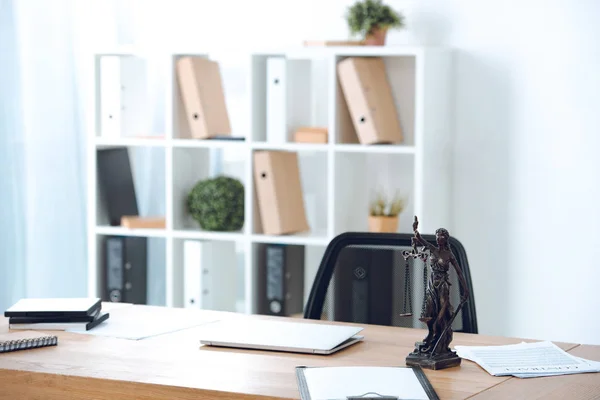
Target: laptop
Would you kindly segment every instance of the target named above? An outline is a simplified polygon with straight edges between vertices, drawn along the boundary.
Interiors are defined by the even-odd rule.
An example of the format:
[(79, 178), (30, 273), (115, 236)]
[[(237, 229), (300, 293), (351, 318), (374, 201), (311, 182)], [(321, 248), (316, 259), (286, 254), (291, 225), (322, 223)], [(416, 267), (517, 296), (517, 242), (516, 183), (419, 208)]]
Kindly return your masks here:
[(249, 318), (219, 321), (203, 325), (200, 331), (200, 344), (212, 346), (304, 353), (329, 355), (363, 340), (364, 336), (358, 335), (364, 328), (359, 327), (340, 325), (295, 322), (284, 320), (265, 320)]

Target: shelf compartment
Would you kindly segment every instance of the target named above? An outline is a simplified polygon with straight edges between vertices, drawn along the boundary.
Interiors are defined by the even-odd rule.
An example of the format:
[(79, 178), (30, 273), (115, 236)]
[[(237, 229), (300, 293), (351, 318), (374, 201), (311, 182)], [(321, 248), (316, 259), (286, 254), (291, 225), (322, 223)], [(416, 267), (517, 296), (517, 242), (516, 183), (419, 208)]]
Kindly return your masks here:
[[(279, 243), (259, 242), (252, 244), (252, 261), (253, 267), (252, 278), (252, 308), (254, 313), (273, 315), (283, 315), (294, 316), (302, 314), (313, 284), (315, 276), (327, 246), (320, 245), (289, 243)], [(267, 246), (273, 246), (271, 252), (283, 254), (281, 269), (276, 263), (268, 263)], [(284, 304), (291, 299), (294, 303), (294, 309), (290, 310), (290, 305)]]
[[(225, 110), (229, 128), (227, 132), (217, 132), (213, 134), (246, 138), (250, 119), (246, 95), (248, 85), (246, 67), (248, 60), (240, 55), (210, 53), (200, 53), (196, 54), (176, 54), (172, 56), (173, 110), (173, 129), (172, 138), (177, 139), (192, 139), (192, 136), (180, 86), (177, 70), (177, 62), (184, 57), (200, 58), (217, 63), (221, 81), (220, 88), (214, 87), (213, 89), (222, 91), (225, 103)], [(181, 147), (212, 147), (214, 140), (193, 139), (186, 142), (180, 142)], [(200, 88), (208, 88), (200, 82)], [(215, 110), (204, 110), (208, 112), (215, 112)]]
[[(364, 56), (369, 57), (382, 57), (385, 65), (385, 69), (397, 112), (403, 138), (402, 145), (415, 146), (415, 134), (416, 76), (416, 56), (412, 55), (399, 56), (395, 55), (380, 55), (375, 51), (372, 55), (367, 52)], [(360, 56), (351, 52), (346, 55), (336, 55), (335, 110), (335, 122), (334, 143), (357, 144), (360, 142), (356, 132), (344, 93), (341, 86), (337, 66), (340, 62), (351, 56)]]
[(146, 57), (129, 54), (104, 54), (96, 56), (97, 80), (96, 84), (97, 90), (96, 96), (97, 110), (95, 125), (95, 136), (105, 138), (127, 138), (142, 135), (155, 135), (152, 131), (154, 121), (149, 116), (154, 116), (151, 91), (152, 70)]
[[(145, 217), (166, 217), (166, 196), (165, 165), (166, 149), (154, 146), (112, 146), (114, 147), (96, 149), (96, 226), (110, 226), (123, 229), (127, 232), (138, 231), (138, 230), (126, 230), (120, 226), (119, 215), (135, 215)], [(100, 152), (110, 151), (104, 164), (105, 168), (100, 168)], [(129, 191), (130, 183), (127, 176), (130, 172), (133, 185), (133, 192)], [(114, 215), (110, 216), (109, 209), (113, 208)], [(127, 159), (129, 163), (129, 171), (127, 171)]]
[[(307, 232), (300, 232), (289, 235), (267, 235), (264, 237), (280, 237), (284, 240), (289, 237), (295, 236), (302, 237), (314, 237), (316, 232), (316, 234), (328, 232), (328, 193), (327, 189), (328, 179), (328, 152), (297, 151), (297, 155), (302, 197), (309, 229)], [(263, 235), (262, 221), (260, 213), (259, 200), (256, 188), (256, 181), (253, 181), (253, 194), (254, 198), (253, 217), (253, 234)], [(252, 174), (254, 180), (254, 168), (256, 168), (253, 160), (252, 167), (253, 169)]]
[[(135, 234), (130, 234), (130, 232), (123, 232), (119, 229), (103, 229), (115, 227), (97, 227), (96, 232), (96, 244), (97, 248), (96, 257), (96, 296), (101, 298), (105, 301), (109, 301), (109, 295), (106, 289), (107, 278), (106, 263), (106, 255), (105, 240), (109, 237), (145, 236), (147, 238), (146, 245), (146, 304), (151, 305), (162, 306), (166, 306), (166, 288), (165, 284), (166, 260), (166, 238), (151, 235), (151, 232), (135, 232)], [(149, 233), (140, 235), (136, 233)], [(131, 282), (135, 285), (137, 282)]]
[(189, 214), (187, 200), (190, 192), (199, 181), (223, 175), (237, 179), (246, 187), (247, 152), (243, 149), (235, 148), (173, 148), (173, 175), (172, 184), (173, 230), (178, 231), (188, 231), (190, 235), (195, 231), (200, 235), (207, 234), (217, 234), (212, 232), (203, 231), (199, 223)]
[(262, 143), (277, 144), (294, 143), (294, 134), (300, 127), (328, 127), (328, 104), (327, 82), (329, 78), (327, 60), (315, 59), (288, 58), (283, 54), (253, 54), (252, 59), (252, 100), (251, 107), (252, 129), (252, 141)]
[(243, 243), (225, 240), (205, 240), (190, 238), (178, 238), (173, 240), (173, 282), (176, 306), (222, 311), (241, 312), (245, 301), (245, 247)]
[(348, 153), (335, 158), (336, 173), (335, 190), (335, 233), (338, 234), (349, 231), (368, 231), (369, 206), (378, 191), (383, 191), (388, 199), (392, 198), (397, 192), (405, 201), (405, 208), (399, 216), (398, 232), (412, 232), (412, 224), (414, 212), (414, 159), (401, 154), (384, 154)]

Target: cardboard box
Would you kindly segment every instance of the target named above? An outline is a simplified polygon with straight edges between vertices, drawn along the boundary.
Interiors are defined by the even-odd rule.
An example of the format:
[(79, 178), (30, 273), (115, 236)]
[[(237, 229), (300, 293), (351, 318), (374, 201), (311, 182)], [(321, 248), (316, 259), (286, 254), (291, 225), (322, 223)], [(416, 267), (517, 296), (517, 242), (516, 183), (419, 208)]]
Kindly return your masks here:
[(225, 98), (219, 66), (217, 62), (200, 57), (182, 57), (176, 62), (177, 75), (181, 96), (192, 138), (204, 139), (216, 136), (226, 136), (231, 135), (231, 128)]
[(255, 151), (254, 156), (254, 178), (259, 211), (262, 228), (262, 233), (272, 235), (288, 234), (307, 231), (309, 230), (303, 198), (302, 188), (299, 170), (298, 157), (295, 152), (279, 151)]
[(379, 57), (350, 57), (338, 63), (338, 68), (339, 81), (358, 137), (361, 144), (372, 144), (385, 143), (394, 144), (403, 142), (403, 135), (399, 120), (398, 114), (387, 76), (383, 59)]
[(297, 130), (294, 135), (294, 141), (298, 143), (328, 143), (328, 129), (319, 127), (302, 127)]
[(131, 229), (166, 229), (166, 219), (163, 217), (151, 217), (129, 216), (123, 216), (121, 219), (121, 226)]

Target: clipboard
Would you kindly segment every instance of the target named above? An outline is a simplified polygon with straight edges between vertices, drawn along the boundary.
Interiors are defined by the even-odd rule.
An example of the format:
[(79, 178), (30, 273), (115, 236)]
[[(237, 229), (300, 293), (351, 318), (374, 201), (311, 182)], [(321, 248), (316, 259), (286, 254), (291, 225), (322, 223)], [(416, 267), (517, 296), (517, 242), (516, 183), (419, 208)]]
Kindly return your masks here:
[(421, 368), (417, 366), (409, 367), (400, 366), (384, 367), (361, 366), (345, 367), (317, 367), (297, 366), (296, 371), (296, 377), (301, 400), (320, 400), (324, 399), (333, 400), (396, 400), (410, 399), (439, 400), (438, 396), (427, 377)]

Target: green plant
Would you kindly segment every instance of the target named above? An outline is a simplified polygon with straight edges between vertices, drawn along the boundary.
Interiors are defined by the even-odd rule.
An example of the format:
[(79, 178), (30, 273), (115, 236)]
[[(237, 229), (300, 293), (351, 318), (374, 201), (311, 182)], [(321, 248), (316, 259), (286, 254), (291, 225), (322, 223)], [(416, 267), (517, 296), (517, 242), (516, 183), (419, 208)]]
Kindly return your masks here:
[(190, 192), (187, 199), (188, 210), (191, 215), (200, 225), (202, 229), (213, 231), (236, 231), (242, 229), (244, 222), (244, 186), (240, 181), (234, 178), (224, 176), (220, 176), (215, 178), (199, 181)]
[(400, 196), (397, 193), (392, 199), (388, 200), (385, 194), (381, 191), (376, 194), (375, 199), (371, 201), (370, 208), (370, 216), (384, 216), (393, 217), (397, 216), (404, 210), (405, 206), (405, 199)]
[(378, 29), (383, 29), (400, 28), (404, 27), (404, 17), (401, 13), (397, 13), (387, 5), (383, 4), (381, 0), (359, 0), (348, 8), (346, 16), (347, 21), (351, 34), (359, 34), (363, 37), (368, 36)]

